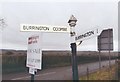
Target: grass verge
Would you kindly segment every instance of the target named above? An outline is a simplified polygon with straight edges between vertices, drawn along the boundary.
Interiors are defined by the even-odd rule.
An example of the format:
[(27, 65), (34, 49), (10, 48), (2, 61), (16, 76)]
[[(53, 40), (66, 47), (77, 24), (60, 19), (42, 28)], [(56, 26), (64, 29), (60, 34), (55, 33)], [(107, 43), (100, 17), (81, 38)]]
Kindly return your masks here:
[[(116, 70), (116, 66), (115, 65), (111, 66), (111, 68), (109, 69), (108, 67), (105, 67), (100, 70), (99, 70), (93, 73), (90, 73), (90, 74), (81, 77), (80, 80), (113, 80), (115, 76), (115, 70)], [(110, 71), (109, 71), (110, 70)]]

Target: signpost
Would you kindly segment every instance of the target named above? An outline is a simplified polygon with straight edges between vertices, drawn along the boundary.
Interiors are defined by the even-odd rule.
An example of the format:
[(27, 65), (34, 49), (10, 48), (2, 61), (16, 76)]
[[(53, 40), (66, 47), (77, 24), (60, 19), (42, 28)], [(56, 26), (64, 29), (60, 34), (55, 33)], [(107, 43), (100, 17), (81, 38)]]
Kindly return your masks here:
[[(91, 30), (85, 32), (76, 36), (75, 30), (75, 26), (77, 21), (77, 19), (72, 15), (69, 20), (68, 22), (70, 26), (70, 28), (63, 26), (57, 26), (43, 25), (27, 24), (21, 24), (21, 29), (19, 30), (26, 32), (36, 31), (41, 32), (53, 32), (66, 33), (66, 32), (70, 33), (71, 37), (70, 40), (71, 38), (71, 47), (72, 57), (71, 55), (72, 63), (72, 70), (73, 80), (77, 80), (77, 81), (79, 80), (78, 73), (77, 57), (76, 54), (77, 50), (76, 46), (76, 42), (80, 42), (80, 45), (84, 39), (85, 40), (92, 38), (91, 37), (99, 36), (98, 37), (98, 49), (99, 51), (104, 50), (113, 50), (113, 35), (110, 34), (114, 33), (112, 31), (112, 29), (108, 29), (101, 32), (103, 33), (100, 34), (101, 31), (98, 30), (98, 28)], [(40, 36), (36, 35), (30, 37), (28, 38), (28, 42), (27, 59), (26, 66), (29, 67), (29, 72), (31, 75), (31, 81), (34, 82), (34, 76), (36, 71), (37, 73), (37, 69), (40, 69), (41, 71), (42, 58), (42, 54), (41, 41)], [(101, 61), (101, 59), (99, 56), (99, 60)], [(107, 32), (107, 37), (106, 35)]]
[(21, 29), (19, 30), (28, 32), (30, 31), (34, 31), (38, 32), (36, 31), (41, 32), (64, 32), (62, 33), (66, 32), (70, 32), (70, 28), (69, 28), (65, 26), (57, 26), (43, 25), (29, 24), (21, 24), (20, 27), (21, 25)]
[(29, 72), (31, 75), (31, 82), (34, 82), (34, 77), (36, 71), (37, 73), (37, 69), (40, 69), (41, 71), (42, 58), (42, 54), (41, 45), (41, 41), (40, 36), (36, 35), (29, 37), (28, 40), (28, 44), (27, 57), (26, 67), (29, 67)]
[(71, 55), (72, 59), (71, 57), (72, 61), (72, 68), (73, 80), (77, 80), (78, 81), (79, 80), (78, 73), (78, 69), (77, 60), (76, 51), (77, 51), (75, 39), (75, 29), (74, 31), (75, 28), (75, 24), (76, 26), (77, 19), (72, 15), (69, 20), (68, 22), (70, 26), (71, 32), (70, 30), (71, 38), (71, 45), (72, 57)]

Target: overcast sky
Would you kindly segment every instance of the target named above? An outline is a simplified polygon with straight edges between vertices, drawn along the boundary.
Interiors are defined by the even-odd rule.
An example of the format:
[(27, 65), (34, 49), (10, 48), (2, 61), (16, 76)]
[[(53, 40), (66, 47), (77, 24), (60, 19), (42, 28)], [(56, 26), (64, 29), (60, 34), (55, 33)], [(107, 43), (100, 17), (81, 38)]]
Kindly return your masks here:
[[(27, 38), (32, 35), (37, 34), (41, 34), (39, 33), (41, 32), (20, 32), (20, 24), (34, 24), (60, 26), (67, 26), (69, 27), (68, 23), (67, 23), (69, 19), (72, 14), (78, 19), (77, 24), (75, 28), (77, 34), (81, 34), (83, 31), (87, 31), (90, 29), (94, 28), (99, 27), (99, 29), (111, 27), (114, 29), (114, 50), (117, 51), (118, 43), (118, 3), (113, 1), (113, 2), (109, 1), (105, 2), (63, 2), (58, 2), (52, 1), (54, 2), (5, 2), (1, 4), (0, 5), (0, 9), (2, 12), (1, 17), (3, 17), (4, 18), (7, 25), (4, 29), (0, 31), (0, 32), (2, 35), (2, 43), (0, 43), (2, 49), (27, 49)], [(70, 38), (69, 33), (41, 33), (42, 35), (42, 37), (41, 37), (43, 42), (42, 45), (43, 45), (43, 49), (48, 50), (70, 50)], [(79, 46), (77, 48), (82, 51), (90, 50), (95, 51), (97, 50), (97, 38), (95, 37), (88, 40), (83, 41), (83, 43)]]

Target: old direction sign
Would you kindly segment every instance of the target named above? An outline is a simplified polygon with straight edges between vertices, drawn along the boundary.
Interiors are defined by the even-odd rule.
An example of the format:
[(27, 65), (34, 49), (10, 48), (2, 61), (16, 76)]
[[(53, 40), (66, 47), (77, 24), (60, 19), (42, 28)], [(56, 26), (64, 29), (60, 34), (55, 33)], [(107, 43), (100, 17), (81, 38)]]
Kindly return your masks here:
[(70, 28), (65, 26), (57, 26), (43, 25), (29, 24), (23, 24), (19, 25), (21, 26), (20, 30), (23, 31), (28, 31), (26, 32), (32, 31), (45, 32), (70, 32)]
[(75, 40), (78, 41), (82, 41), (90, 38), (98, 35), (99, 34), (98, 29), (92, 29), (94, 30), (90, 30), (83, 33), (75, 37)]

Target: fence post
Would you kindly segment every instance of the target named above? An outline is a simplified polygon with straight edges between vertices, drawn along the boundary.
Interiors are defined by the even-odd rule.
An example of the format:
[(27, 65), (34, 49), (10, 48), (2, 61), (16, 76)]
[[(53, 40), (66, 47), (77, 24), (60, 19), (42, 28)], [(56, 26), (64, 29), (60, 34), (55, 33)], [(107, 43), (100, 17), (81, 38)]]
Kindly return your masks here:
[(87, 80), (89, 80), (89, 68), (87, 66)]

